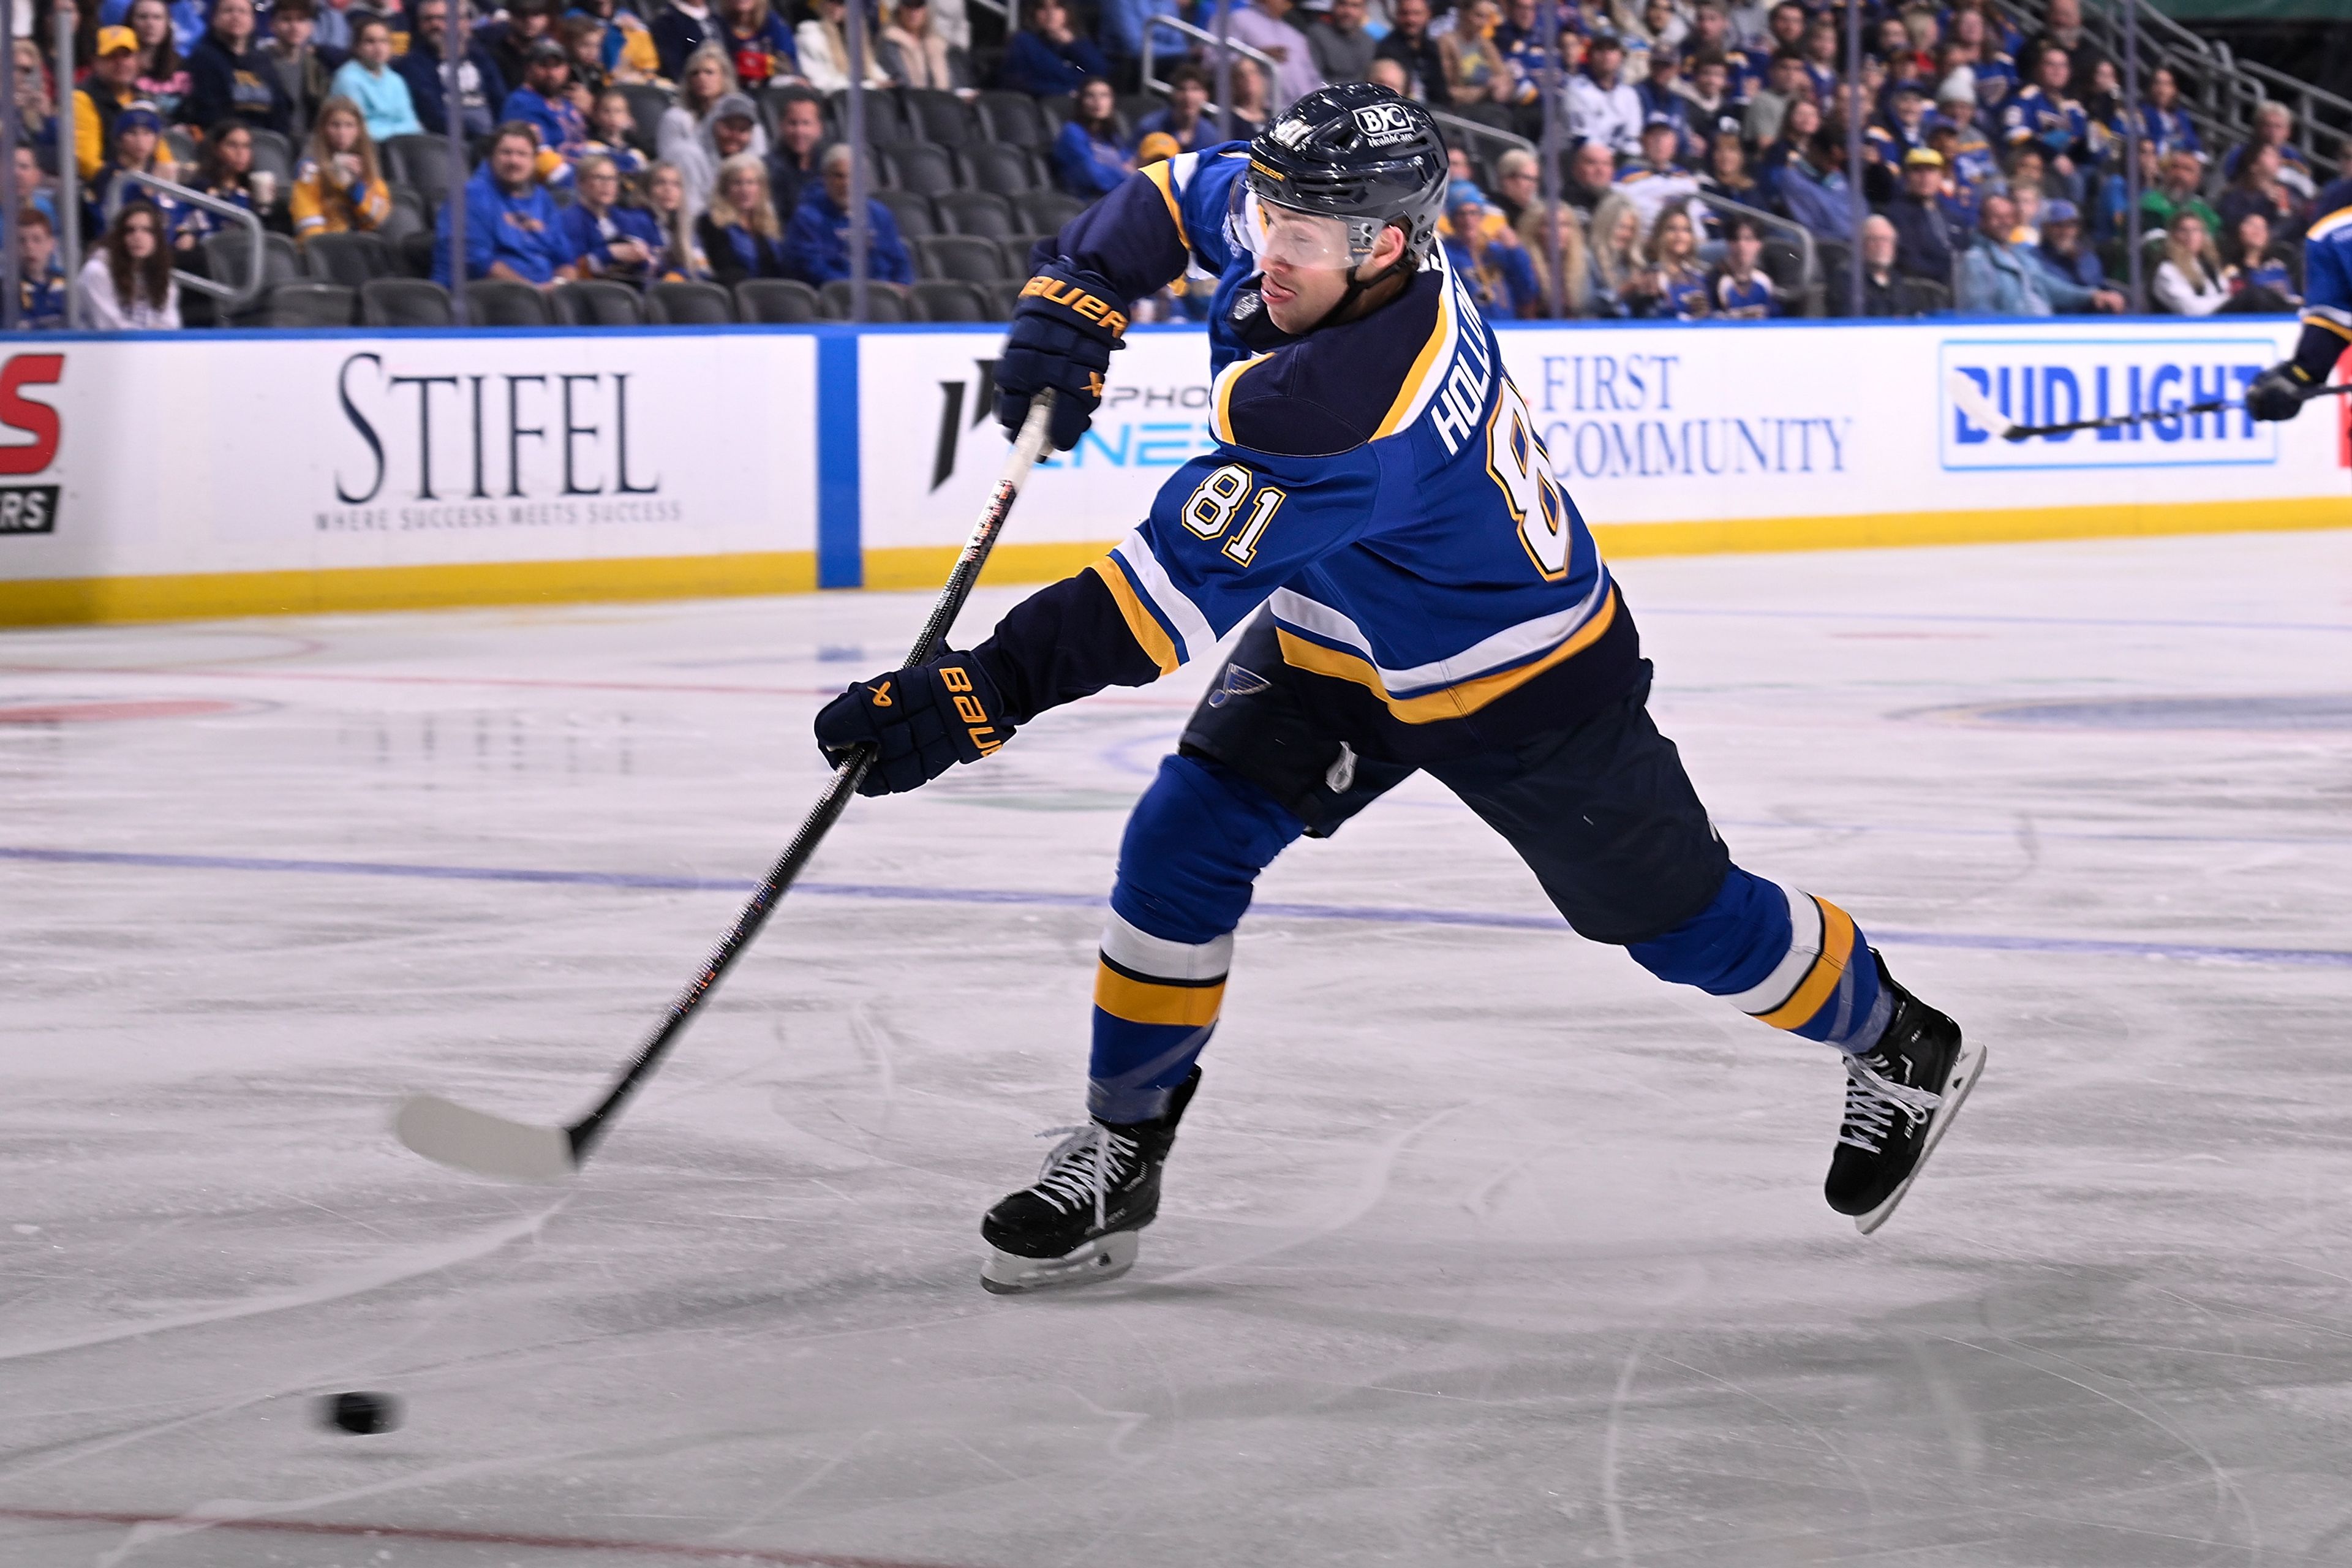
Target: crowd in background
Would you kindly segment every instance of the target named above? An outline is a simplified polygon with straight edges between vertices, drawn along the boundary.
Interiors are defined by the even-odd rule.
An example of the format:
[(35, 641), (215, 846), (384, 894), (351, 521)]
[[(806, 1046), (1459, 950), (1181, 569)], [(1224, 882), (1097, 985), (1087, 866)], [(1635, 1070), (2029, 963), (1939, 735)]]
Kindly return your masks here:
[[(432, 222), (435, 277), (552, 286), (571, 279), (835, 281), (849, 275), (851, 155), (826, 108), (860, 57), (869, 89), (1025, 92), (1060, 107), (1045, 164), (1069, 195), (1090, 201), (1150, 163), (1257, 131), (1286, 103), (1328, 81), (1373, 79), (1504, 136), (1458, 135), (1443, 236), (1452, 264), (1497, 317), (1759, 318), (1790, 312), (1817, 279), (1833, 315), (2124, 310), (2127, 247), (2142, 247), (2149, 309), (2189, 315), (2292, 310), (2299, 301), (2298, 237), (2332, 195), (2294, 141), (2287, 110), (2268, 104), (2243, 146), (2208, 148), (2165, 69), (2126, 104), (2116, 64), (2086, 38), (2077, 0), (2053, 0), (2031, 32), (1993, 0), (1861, 0), (1862, 69), (1848, 75), (1843, 5), (1778, 0), (1560, 0), (1553, 49), (1536, 0), (1250, 0), (1220, 18), (1216, 0), (1032, 0), (1009, 35), (961, 0), (746, 0), (507, 1), (452, 46), (448, 0), (376, 10), (364, 0), (35, 0), (39, 37), (66, 12), (77, 40), (74, 80), (61, 84), (30, 38), (16, 44), (22, 321), (56, 325), (73, 289), (89, 325), (175, 326), (174, 266), (198, 271), (223, 216), (127, 176), (149, 173), (248, 212), (294, 240), (383, 227), (395, 209), (383, 144), (459, 128), (475, 163)], [(909, 284), (916, 263), (886, 203), (867, 202), (871, 277)], [(1541, 140), (1547, 84), (1557, 82), (1558, 201), (1547, 204), (1541, 159), (1510, 139)], [(58, 212), (53, 179), (61, 116), (71, 115), (81, 210)], [(1199, 316), (1207, 294), (1182, 284), (1138, 315)], [(75, 280), (58, 275), (58, 230), (76, 223), (89, 260)], [(1850, 268), (1855, 187), (1867, 205), (1859, 296)], [(649, 87), (669, 99), (651, 127), (625, 89)], [(257, 135), (291, 151), (284, 178), (257, 159)], [(1220, 52), (1171, 22), (1228, 35), (1251, 53)], [(2128, 200), (2123, 149), (2136, 139), (2145, 190)], [(1156, 106), (1130, 117), (1150, 53)], [(451, 255), (451, 205), (465, 210), (463, 255)], [(1803, 271), (1801, 230), (1819, 261)]]

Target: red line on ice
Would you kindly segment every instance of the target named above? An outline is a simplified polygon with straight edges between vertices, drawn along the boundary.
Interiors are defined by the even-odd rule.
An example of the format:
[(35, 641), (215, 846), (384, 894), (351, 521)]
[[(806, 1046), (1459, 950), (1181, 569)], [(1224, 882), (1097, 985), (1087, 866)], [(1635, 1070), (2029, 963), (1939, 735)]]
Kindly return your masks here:
[(749, 1562), (793, 1568), (948, 1568), (944, 1564), (771, 1548), (708, 1545), (452, 1529), (268, 1519), (0, 1507), (0, 1518), (25, 1521), (121, 1525), (158, 1524), (299, 1535), (484, 1545), (557, 1551), (628, 1552), (711, 1562)]

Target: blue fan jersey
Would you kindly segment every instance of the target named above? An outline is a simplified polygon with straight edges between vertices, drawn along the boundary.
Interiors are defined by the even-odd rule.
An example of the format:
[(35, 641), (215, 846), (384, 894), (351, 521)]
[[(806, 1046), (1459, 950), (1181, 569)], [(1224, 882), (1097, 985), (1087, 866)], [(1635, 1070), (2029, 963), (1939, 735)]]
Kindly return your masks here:
[(1416, 763), (1480, 750), (1572, 723), (1622, 695), (1637, 676), (1638, 640), (1581, 515), (1556, 480), (1528, 406), (1503, 367), (1497, 340), (1437, 247), (1401, 296), (1365, 317), (1253, 353), (1229, 319), (1254, 264), (1227, 243), (1223, 224), (1232, 186), (1247, 164), (1239, 142), (1153, 165), (1074, 221), (1048, 248), (1134, 298), (1160, 289), (1191, 265), (1220, 277), (1212, 329), (1213, 451), (1187, 463), (1161, 489), (1148, 517), (1101, 561), (1018, 606), (975, 654), (996, 679), (1013, 721), (1111, 683), (1140, 684), (1210, 653), (1220, 637), (1265, 605), (1286, 663), (1301, 672), (1318, 718), (1368, 754)]

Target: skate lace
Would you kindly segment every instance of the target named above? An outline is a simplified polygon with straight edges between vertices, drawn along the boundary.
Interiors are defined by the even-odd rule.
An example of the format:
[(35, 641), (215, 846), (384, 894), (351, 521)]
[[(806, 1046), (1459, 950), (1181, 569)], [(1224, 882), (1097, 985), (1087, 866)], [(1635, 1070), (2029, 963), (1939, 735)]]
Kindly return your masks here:
[(1040, 1137), (1062, 1136), (1063, 1140), (1047, 1155), (1034, 1190), (1065, 1212), (1090, 1199), (1097, 1226), (1106, 1224), (1106, 1196), (1115, 1163), (1122, 1163), (1138, 1153), (1138, 1143), (1098, 1121), (1081, 1126), (1051, 1128), (1039, 1132)]
[(1875, 1154), (1894, 1129), (1895, 1119), (1899, 1115), (1914, 1125), (1923, 1123), (1941, 1103), (1940, 1094), (1896, 1083), (1881, 1075), (1861, 1057), (1849, 1055), (1845, 1064), (1849, 1076), (1845, 1111), (1839, 1142)]

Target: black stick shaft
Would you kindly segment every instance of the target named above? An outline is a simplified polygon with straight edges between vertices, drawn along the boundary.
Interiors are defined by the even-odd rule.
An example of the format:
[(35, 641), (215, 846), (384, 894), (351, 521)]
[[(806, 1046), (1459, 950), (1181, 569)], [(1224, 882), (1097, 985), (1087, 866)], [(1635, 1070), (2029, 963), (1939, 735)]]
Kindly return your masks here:
[[(688, 984), (604, 1100), (567, 1130), (575, 1161), (583, 1159), (625, 1101), (656, 1069), (741, 952), (750, 945), (855, 795), (873, 760), (871, 749), (862, 747), (838, 767), (812, 811), (694, 979)], [(909, 666), (926, 663), (945, 640), (1001, 534), (1024, 480), (1045, 448), (1053, 393), (1036, 395), (1003, 473), (969, 537), (907, 659)]]
[[(2018, 426), (2006, 433), (2005, 439), (2014, 441), (2046, 436), (2121, 426), (2155, 420), (2226, 412), (2240, 405), (2231, 400), (2203, 402), (2168, 409), (2152, 409), (2103, 418), (2045, 426)], [(2304, 401), (2352, 393), (2352, 382), (2311, 389), (2304, 395)]]

